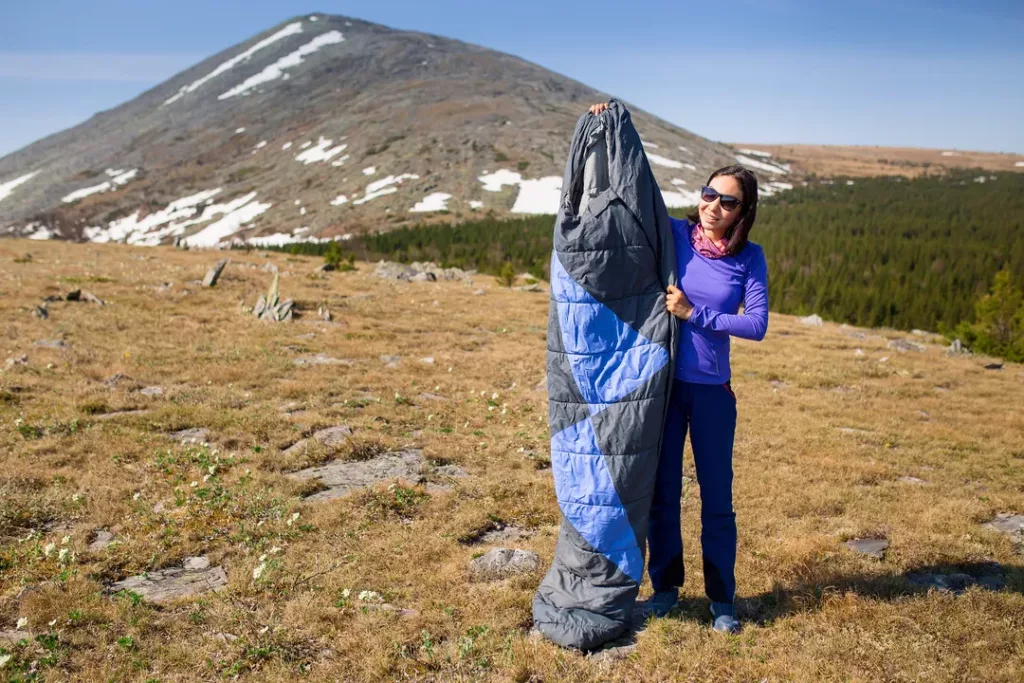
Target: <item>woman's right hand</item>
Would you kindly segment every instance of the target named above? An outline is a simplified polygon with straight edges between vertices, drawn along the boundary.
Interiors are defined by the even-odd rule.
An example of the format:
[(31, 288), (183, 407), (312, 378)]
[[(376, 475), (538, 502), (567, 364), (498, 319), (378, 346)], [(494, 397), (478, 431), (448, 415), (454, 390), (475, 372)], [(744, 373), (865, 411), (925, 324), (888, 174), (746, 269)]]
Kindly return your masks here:
[(594, 116), (598, 115), (607, 109), (608, 109), (608, 103), (598, 103), (591, 106), (589, 110)]

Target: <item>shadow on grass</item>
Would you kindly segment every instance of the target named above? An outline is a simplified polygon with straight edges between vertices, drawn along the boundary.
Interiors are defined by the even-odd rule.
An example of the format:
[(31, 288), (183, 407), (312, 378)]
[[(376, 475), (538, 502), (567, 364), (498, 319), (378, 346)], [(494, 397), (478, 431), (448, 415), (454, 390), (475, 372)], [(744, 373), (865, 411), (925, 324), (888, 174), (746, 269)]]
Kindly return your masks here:
[[(932, 589), (957, 595), (975, 586), (981, 590), (1008, 591), (1024, 594), (1024, 567), (986, 562), (919, 566), (902, 573), (852, 574), (821, 572), (816, 576), (808, 576), (791, 586), (778, 585), (771, 591), (752, 597), (738, 597), (736, 601), (737, 615), (742, 622), (768, 627), (777, 620), (794, 614), (817, 610), (829, 596), (851, 593), (867, 598), (885, 601), (926, 594)], [(618, 638), (596, 649), (591, 653), (616, 658), (627, 655), (635, 646), (637, 634), (644, 630), (647, 624), (646, 601), (638, 601), (631, 629)], [(678, 604), (666, 618), (712, 623), (709, 599), (681, 595)]]

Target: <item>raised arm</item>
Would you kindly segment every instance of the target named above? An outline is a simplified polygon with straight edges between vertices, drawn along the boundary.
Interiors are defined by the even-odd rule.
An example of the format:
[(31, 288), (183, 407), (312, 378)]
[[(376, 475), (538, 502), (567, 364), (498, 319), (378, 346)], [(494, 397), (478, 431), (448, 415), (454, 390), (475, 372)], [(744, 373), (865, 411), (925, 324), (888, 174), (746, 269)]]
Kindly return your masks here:
[(728, 314), (712, 310), (702, 305), (695, 305), (689, 318), (690, 322), (699, 327), (726, 333), (732, 336), (758, 341), (763, 339), (767, 331), (768, 321), (767, 265), (763, 251), (759, 250), (756, 256), (751, 263), (751, 268), (746, 280), (744, 290), (744, 312), (740, 314)]

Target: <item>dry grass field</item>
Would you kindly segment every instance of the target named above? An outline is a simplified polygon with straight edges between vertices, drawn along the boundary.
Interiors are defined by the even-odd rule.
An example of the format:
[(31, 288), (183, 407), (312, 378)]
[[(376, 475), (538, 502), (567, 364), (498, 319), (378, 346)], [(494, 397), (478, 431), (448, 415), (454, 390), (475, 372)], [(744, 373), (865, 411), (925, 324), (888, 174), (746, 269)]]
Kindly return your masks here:
[(943, 173), (956, 169), (982, 169), (993, 172), (1024, 172), (1024, 155), (1016, 154), (934, 149), (863, 146), (781, 144), (753, 144), (730, 143), (737, 148), (752, 149), (770, 153), (775, 161), (790, 162), (794, 174), (801, 176), (811, 173), (824, 177), (839, 176), (862, 177), (884, 175), (895, 175), (913, 178), (925, 174)]
[[(738, 607), (745, 629), (733, 637), (711, 631), (700, 573), (698, 487), (687, 481), (683, 515), (688, 576), (680, 610), (651, 621), (624, 646), (588, 657), (530, 636), (532, 594), (553, 553), (559, 516), (549, 464), (544, 364), (548, 295), (504, 288), (488, 275), (465, 281), (412, 282), (377, 279), (369, 262), (350, 272), (312, 274), (320, 260), (281, 254), (188, 252), (175, 249), (0, 240), (0, 444), (0, 679), (57, 681), (687, 681), (1019, 681), (1024, 671), (1024, 572), (1019, 539), (984, 525), (999, 513), (1024, 514), (1024, 367), (983, 368), (992, 359), (946, 356), (940, 340), (889, 331), (803, 325), (794, 317), (773, 315), (763, 343), (734, 342), (734, 386), (739, 402), (734, 494), (739, 528)], [(325, 500), (304, 498), (321, 487), (289, 473), (333, 461), (370, 464), (411, 448), (423, 450), (420, 473)], [(154, 578), (188, 563), (221, 589), (159, 603), (113, 583), (141, 574)], [(471, 576), (469, 562), (496, 545), (485, 531), (513, 532), (499, 545), (538, 552), (541, 568), (497, 581)], [(244, 312), (270, 284), (269, 262), (279, 266), (282, 297), (293, 297), (301, 315), (288, 323), (263, 322)], [(52, 301), (45, 320), (32, 313), (43, 298), (85, 288), (107, 303)], [(352, 429), (335, 451), (313, 438), (305, 450), (292, 445), (341, 424)], [(846, 540), (883, 537), (890, 542), (880, 560), (846, 548)], [(232, 259), (215, 288), (197, 283), (222, 255)], [(923, 344), (922, 350), (897, 351), (888, 342), (908, 338)], [(194, 444), (169, 435), (184, 429), (204, 429)], [(330, 308), (333, 321), (318, 318), (320, 306)]]

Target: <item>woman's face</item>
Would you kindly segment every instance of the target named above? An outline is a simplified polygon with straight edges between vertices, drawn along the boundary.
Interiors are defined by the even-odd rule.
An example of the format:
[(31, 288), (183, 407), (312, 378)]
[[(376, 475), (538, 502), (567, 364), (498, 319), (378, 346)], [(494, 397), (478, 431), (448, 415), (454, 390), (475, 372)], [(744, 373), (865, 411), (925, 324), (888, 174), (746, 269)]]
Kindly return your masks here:
[[(699, 217), (703, 226), (715, 232), (723, 232), (733, 225), (742, 213), (742, 205), (736, 207), (730, 211), (723, 208), (718, 197), (712, 203), (700, 199), (698, 206)], [(730, 195), (744, 201), (741, 184), (736, 177), (720, 175), (711, 180), (708, 185), (720, 194)]]

